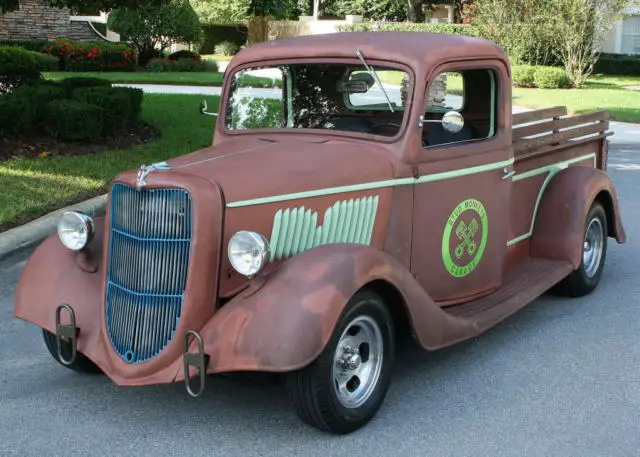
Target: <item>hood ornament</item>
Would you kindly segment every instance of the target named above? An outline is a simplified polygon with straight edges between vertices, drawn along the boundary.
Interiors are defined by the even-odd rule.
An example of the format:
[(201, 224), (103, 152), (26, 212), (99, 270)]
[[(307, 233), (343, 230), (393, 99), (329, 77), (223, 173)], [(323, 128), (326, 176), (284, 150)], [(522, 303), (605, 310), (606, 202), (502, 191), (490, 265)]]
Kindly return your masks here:
[(152, 171), (157, 170), (169, 170), (172, 168), (165, 162), (160, 162), (149, 165), (142, 165), (139, 170), (137, 177), (136, 185), (136, 189), (140, 190), (145, 187), (147, 183), (146, 183), (145, 179)]

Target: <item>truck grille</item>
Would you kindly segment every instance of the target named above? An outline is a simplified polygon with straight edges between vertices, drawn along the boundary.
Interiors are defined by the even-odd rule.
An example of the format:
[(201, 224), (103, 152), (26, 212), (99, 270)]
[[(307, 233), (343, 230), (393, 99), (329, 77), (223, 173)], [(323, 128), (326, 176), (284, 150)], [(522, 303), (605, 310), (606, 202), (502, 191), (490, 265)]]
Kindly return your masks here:
[(192, 219), (191, 198), (186, 191), (179, 189), (153, 189), (138, 191), (133, 187), (116, 182), (112, 187), (110, 212), (111, 216), (109, 239), (106, 296), (106, 327), (113, 346), (120, 356), (128, 363), (140, 363), (152, 358), (164, 349), (172, 339), (180, 318), (186, 284), (192, 233)]

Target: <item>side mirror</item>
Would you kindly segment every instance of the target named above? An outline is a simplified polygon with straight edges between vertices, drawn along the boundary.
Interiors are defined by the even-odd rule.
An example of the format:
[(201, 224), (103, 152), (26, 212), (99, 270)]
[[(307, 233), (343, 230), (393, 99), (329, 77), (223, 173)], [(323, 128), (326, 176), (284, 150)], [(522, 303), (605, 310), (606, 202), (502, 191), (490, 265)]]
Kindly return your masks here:
[(448, 111), (443, 117), (441, 121), (443, 128), (447, 131), (451, 133), (457, 133), (463, 128), (464, 124), (464, 118), (459, 112), (455, 111)]
[(205, 115), (216, 116), (217, 118), (218, 114), (216, 113), (208, 112), (207, 110), (208, 106), (206, 100), (202, 100), (200, 103), (200, 112)]

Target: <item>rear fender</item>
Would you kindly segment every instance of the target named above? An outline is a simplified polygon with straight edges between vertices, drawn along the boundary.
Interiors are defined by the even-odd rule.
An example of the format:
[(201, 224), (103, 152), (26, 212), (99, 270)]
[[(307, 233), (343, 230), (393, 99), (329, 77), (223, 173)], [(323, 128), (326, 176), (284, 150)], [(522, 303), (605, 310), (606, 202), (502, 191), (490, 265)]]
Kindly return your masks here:
[[(415, 338), (426, 349), (435, 349), (457, 338), (452, 332), (459, 335), (459, 340), (474, 332), (469, 323), (445, 314), (429, 297), (406, 269), (390, 256), (372, 247), (352, 244), (335, 244), (318, 247), (300, 254), (286, 261), (266, 278), (252, 280), (252, 285), (218, 310), (200, 332), (204, 342), (204, 352), (209, 355), (208, 373), (235, 371), (259, 371), (282, 372), (295, 370), (304, 367), (318, 357), (328, 342), (339, 318), (350, 298), (361, 288), (375, 281), (383, 281), (398, 291)], [(189, 352), (198, 352), (195, 339), (190, 345)], [(178, 379), (184, 379), (184, 374), (180, 373)]]
[(607, 215), (608, 236), (616, 239), (617, 243), (625, 243), (626, 235), (621, 219), (617, 193), (611, 178), (603, 170), (582, 166), (573, 166), (560, 171), (551, 181), (542, 198), (531, 241), (531, 256), (572, 262), (575, 269), (579, 268), (581, 262), (584, 226), (587, 215), (593, 202), (597, 200), (601, 202)]

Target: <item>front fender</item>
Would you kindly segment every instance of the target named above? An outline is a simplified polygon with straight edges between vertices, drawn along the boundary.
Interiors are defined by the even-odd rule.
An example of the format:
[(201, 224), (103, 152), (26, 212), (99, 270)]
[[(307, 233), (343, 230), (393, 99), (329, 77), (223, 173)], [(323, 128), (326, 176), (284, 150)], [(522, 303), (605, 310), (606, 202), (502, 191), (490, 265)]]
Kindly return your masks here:
[[(14, 299), (14, 316), (55, 333), (55, 309), (58, 304), (65, 303), (71, 305), (75, 312), (77, 325), (81, 330), (77, 342), (79, 351), (95, 361), (95, 352), (99, 344), (100, 328), (100, 318), (102, 279), (101, 271), (104, 224), (104, 217), (95, 217), (95, 235), (84, 253), (76, 253), (69, 250), (60, 242), (56, 233), (49, 236), (38, 246), (30, 257), (19, 279)], [(62, 318), (64, 322), (68, 322), (68, 316), (64, 312)], [(80, 268), (80, 264), (84, 265), (85, 269)]]
[(626, 234), (622, 224), (616, 189), (610, 177), (603, 170), (582, 166), (573, 166), (560, 171), (551, 181), (544, 193), (536, 220), (531, 243), (531, 256), (571, 262), (576, 270), (580, 266), (582, 254), (583, 235), (585, 221), (591, 206), (596, 199), (602, 203), (607, 215), (609, 237), (615, 238), (618, 243), (626, 242)]
[[(359, 289), (373, 281), (381, 280), (393, 286), (402, 296), (413, 332), (421, 347), (434, 349), (479, 331), (470, 322), (450, 316), (432, 301), (407, 270), (389, 255), (372, 247), (350, 244), (335, 244), (318, 247), (300, 254), (286, 261), (268, 276), (235, 297), (214, 314), (201, 332), (204, 343), (204, 352), (209, 355), (208, 373), (235, 371), (259, 371), (284, 372), (302, 368), (317, 358), (329, 340), (334, 328), (348, 301)], [(189, 349), (192, 353), (198, 351), (195, 339)]]

